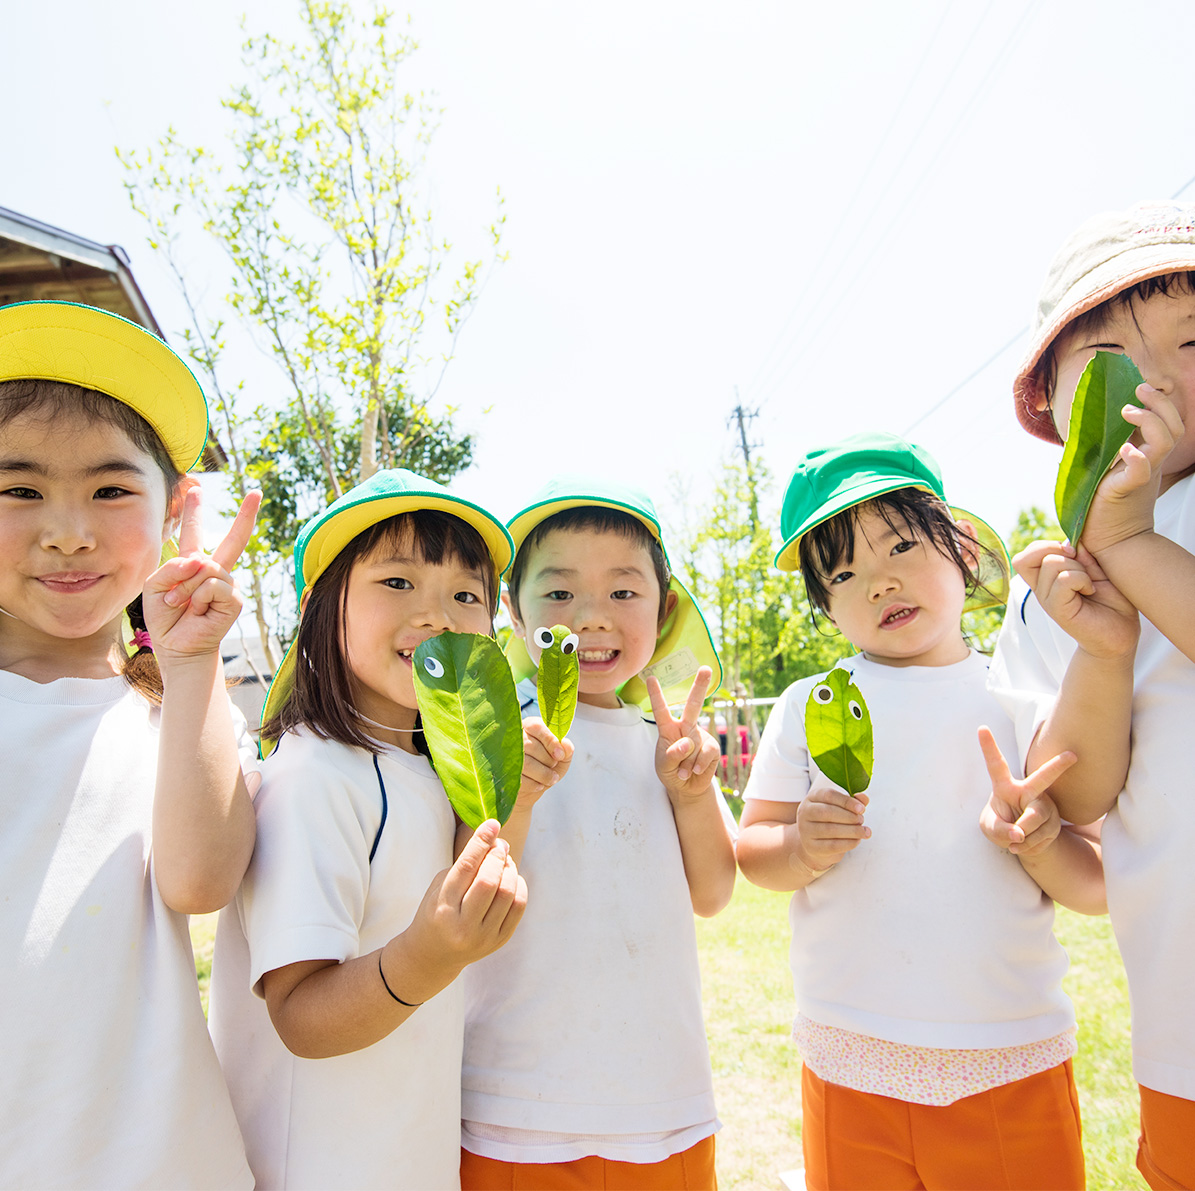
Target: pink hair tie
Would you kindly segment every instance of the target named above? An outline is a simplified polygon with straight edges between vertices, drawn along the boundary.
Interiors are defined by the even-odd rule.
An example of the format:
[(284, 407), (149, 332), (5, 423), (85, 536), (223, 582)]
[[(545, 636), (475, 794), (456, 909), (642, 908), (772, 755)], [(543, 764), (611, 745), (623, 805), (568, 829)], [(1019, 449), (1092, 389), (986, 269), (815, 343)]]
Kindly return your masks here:
[(142, 629), (138, 629), (134, 631), (131, 643), (136, 649), (147, 649), (152, 652), (153, 648), (152, 641), (148, 632)]

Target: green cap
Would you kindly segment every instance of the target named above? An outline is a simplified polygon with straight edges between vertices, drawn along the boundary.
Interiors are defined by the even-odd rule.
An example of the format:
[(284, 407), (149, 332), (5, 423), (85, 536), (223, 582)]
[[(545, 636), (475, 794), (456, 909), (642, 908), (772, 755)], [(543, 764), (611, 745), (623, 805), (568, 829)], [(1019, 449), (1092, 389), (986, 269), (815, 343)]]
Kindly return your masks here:
[[(722, 681), (722, 668), (709, 629), (692, 595), (674, 575), (668, 589), (677, 595), (677, 603), (660, 628), (655, 651), (646, 667), (617, 691), (622, 700), (650, 709), (651, 704), (645, 680), (654, 676), (659, 680), (665, 700), (671, 703), (683, 701), (700, 666), (708, 665), (713, 672), (710, 690), (716, 689)], [(641, 522), (660, 545), (667, 562), (659, 521), (652, 499), (640, 489), (603, 478), (573, 474), (554, 477), (539, 490), (534, 501), (507, 522), (516, 551), (537, 526), (551, 516), (574, 508), (599, 507), (626, 513)], [(517, 681), (533, 676), (537, 671), (522, 639), (512, 633), (505, 651)]]
[[(295, 583), (300, 606), (307, 592), (341, 552), (357, 536), (377, 523), (408, 512), (439, 511), (458, 517), (478, 531), (490, 552), (498, 579), (506, 571), (513, 556), (513, 542), (502, 523), (484, 509), (457, 496), (438, 483), (405, 469), (381, 470), (342, 495), (323, 512), (308, 522), (298, 534), (294, 549)], [(263, 724), (273, 718), (285, 703), (294, 683), (296, 636), (278, 668), (260, 717)], [(261, 750), (263, 758), (269, 754), (276, 742), (262, 737)]]
[[(889, 433), (872, 432), (858, 434), (826, 447), (810, 451), (798, 463), (786, 490), (781, 515), (781, 530), (784, 542), (774, 561), (779, 570), (799, 570), (799, 543), (806, 533), (843, 511), (892, 491), (910, 487), (921, 488), (946, 503), (939, 469), (933, 457), (923, 448)], [(966, 610), (1003, 605), (1007, 599), (1009, 584), (1008, 554), (1001, 538), (987, 523), (967, 511), (947, 505), (954, 518), (972, 521), (982, 547), (976, 587), (965, 605)]]

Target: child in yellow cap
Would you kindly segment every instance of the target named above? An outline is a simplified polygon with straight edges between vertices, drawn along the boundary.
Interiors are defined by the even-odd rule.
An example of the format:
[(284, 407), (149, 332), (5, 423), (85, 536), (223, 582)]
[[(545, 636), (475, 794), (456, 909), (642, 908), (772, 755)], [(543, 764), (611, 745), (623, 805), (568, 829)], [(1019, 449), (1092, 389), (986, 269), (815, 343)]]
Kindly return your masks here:
[[(182, 360), (149, 331), (105, 311), (68, 303), (32, 302), (0, 307), (0, 756), (0, 864), (5, 890), (0, 925), (0, 1187), (253, 1187), (241, 1140), (203, 1019), (185, 915), (217, 910), (234, 894), (254, 846), (254, 815), (241, 768), (255, 769), (256, 749), (225, 691), (219, 646), (242, 604), (230, 573), (252, 529), (257, 497), (248, 500), (226, 538), (209, 557), (202, 549), (198, 484), (184, 476), (204, 452), (208, 426), (205, 396)], [(178, 529), (178, 556), (162, 564), (165, 545)]]
[[(713, 1189), (716, 1115), (703, 1019), (693, 914), (715, 915), (731, 897), (735, 874), (730, 817), (716, 781), (718, 747), (696, 722), (718, 661), (707, 629), (687, 591), (670, 574), (653, 505), (639, 489), (573, 475), (553, 481), (508, 526), (518, 549), (509, 582), (508, 605), (515, 627), (509, 650), (526, 713), (536, 715), (535, 663), (552, 626), (563, 625), (578, 637), (579, 699), (568, 739), (575, 748), (571, 767), (516, 825), (525, 835), (520, 864), (534, 893), (526, 916), (510, 946), (470, 968), (463, 1077), (461, 1187)], [(685, 704), (679, 719), (669, 711), (668, 701)]]
[(1064, 817), (1085, 824), (1107, 813), (1103, 834), (1109, 909), (1128, 977), (1133, 1009), (1133, 1068), (1141, 1090), (1142, 1134), (1137, 1164), (1153, 1188), (1195, 1187), (1195, 1025), (1186, 991), (1195, 986), (1195, 906), (1189, 872), (1195, 843), (1195, 794), (1188, 737), (1195, 718), (1195, 480), (1195, 204), (1158, 201), (1096, 216), (1079, 227), (1057, 253), (1042, 289), (1028, 353), (1013, 386), (1021, 424), (1035, 437), (1058, 445), (1067, 436), (1076, 381), (1097, 350), (1127, 354), (1145, 377), (1136, 394), (1142, 405), (1121, 411), (1137, 430), (1099, 486), (1078, 543), (1037, 543), (1015, 560), (1020, 576), (998, 644), (992, 683), (1017, 718), (1019, 745), (1030, 760), (1062, 748), (1075, 751), (1080, 761), (1050, 789)]
[[(1042, 791), (1071, 758), (1055, 759), (1022, 781), (1011, 776), (1001, 754), (1015, 751), (1014, 728), (987, 689), (988, 659), (970, 648), (959, 624), (964, 609), (1004, 603), (1008, 564), (1000, 539), (977, 516), (946, 505), (937, 465), (924, 450), (893, 435), (868, 432), (808, 453), (798, 465), (785, 495), (779, 568), (801, 569), (812, 606), (831, 620), (857, 651), (831, 674), (806, 678), (788, 688), (770, 714), (746, 790), (738, 859), (746, 878), (766, 888), (793, 891), (791, 961), (798, 1011), (793, 1033), (803, 1059), (801, 1132), (810, 1191), (841, 1187), (1083, 1188), (1084, 1165), (1072, 1064), (1075, 1017), (1061, 984), (1068, 960), (1052, 934), (1053, 898), (1089, 914), (1105, 909), (1097, 852), (1091, 841), (1063, 828), (1057, 810)], [(827, 776), (835, 753), (817, 741), (818, 709), (836, 701), (861, 725), (870, 717), (870, 783), (843, 773), (853, 795)]]

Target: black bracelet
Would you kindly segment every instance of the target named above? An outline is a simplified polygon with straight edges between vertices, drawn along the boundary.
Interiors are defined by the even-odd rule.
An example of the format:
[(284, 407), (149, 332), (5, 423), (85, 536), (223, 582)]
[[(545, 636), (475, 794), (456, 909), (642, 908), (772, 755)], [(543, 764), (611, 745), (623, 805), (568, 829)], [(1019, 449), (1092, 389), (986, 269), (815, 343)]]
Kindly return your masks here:
[(379, 951), (378, 969), (383, 984), (387, 992), (393, 1000), (405, 1007), (412, 1008), (418, 1007), (424, 1002), (410, 1003), (397, 996), (390, 987), (387, 981), (382, 968), (382, 952)]

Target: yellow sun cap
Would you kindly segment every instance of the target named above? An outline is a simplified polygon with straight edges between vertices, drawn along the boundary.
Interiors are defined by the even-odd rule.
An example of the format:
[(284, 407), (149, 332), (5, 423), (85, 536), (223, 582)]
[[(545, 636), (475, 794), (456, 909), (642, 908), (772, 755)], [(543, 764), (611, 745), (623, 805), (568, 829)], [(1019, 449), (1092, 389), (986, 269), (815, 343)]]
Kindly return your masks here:
[(132, 408), (155, 430), (178, 470), (186, 473), (201, 459), (208, 436), (208, 407), (200, 385), (185, 362), (165, 342), (141, 326), (111, 312), (81, 304), (57, 301), (29, 301), (0, 306), (0, 380), (41, 380), (61, 382), (100, 392)]

